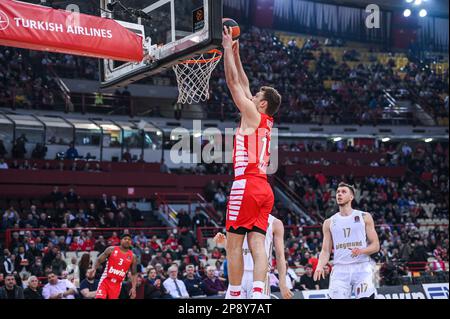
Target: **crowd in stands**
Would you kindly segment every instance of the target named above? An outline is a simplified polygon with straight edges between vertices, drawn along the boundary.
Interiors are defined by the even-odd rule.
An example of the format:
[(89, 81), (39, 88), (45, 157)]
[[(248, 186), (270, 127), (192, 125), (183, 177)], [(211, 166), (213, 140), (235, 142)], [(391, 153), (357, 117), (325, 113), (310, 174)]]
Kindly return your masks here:
[[(300, 172), (284, 179), (300, 199), (301, 206), (318, 224), (335, 212), (334, 190), (339, 182), (343, 180), (356, 186), (357, 196), (355, 207), (372, 213), (376, 222), (382, 248), (377, 258), (380, 265), (380, 283), (390, 285), (400, 284), (409, 271), (416, 270), (433, 279), (448, 273), (448, 226), (437, 226), (423, 230), (421, 220), (439, 219), (448, 221), (448, 146), (440, 143), (418, 143), (414, 145), (390, 143), (359, 147), (344, 143), (329, 144), (304, 142), (282, 145), (282, 149), (298, 153), (300, 159), (305, 151), (351, 152), (383, 154), (376, 166), (405, 166), (409, 169), (406, 175), (397, 179), (374, 176), (367, 177), (311, 175)], [(25, 288), (24, 296), (36, 296), (40, 288), (45, 298), (91, 298), (101, 270), (97, 272), (97, 278), (86, 278), (86, 271), (93, 260), (89, 252), (103, 252), (109, 245), (118, 245), (120, 233), (114, 232), (98, 234), (81, 227), (109, 228), (114, 227), (128, 228), (145, 219), (135, 204), (128, 206), (125, 201), (105, 194), (97, 201), (87, 202), (78, 196), (74, 187), (65, 194), (56, 186), (45, 200), (53, 204), (50, 210), (31, 204), (28, 210), (10, 206), (2, 212), (1, 232), (12, 228), (11, 245), (0, 250), (0, 284), (9, 287), (0, 291), (0, 295), (21, 295), (20, 289), (10, 287)], [(221, 295), (227, 286), (226, 252), (220, 247), (209, 252), (197, 239), (197, 227), (212, 226), (205, 216), (197, 210), (192, 216), (181, 210), (177, 216), (179, 230), (153, 236), (143, 233), (133, 233), (134, 246), (133, 251), (138, 257), (140, 274), (138, 294), (139, 298), (175, 298), (200, 295)], [(290, 208), (277, 201), (273, 213), (286, 225), (286, 258), (289, 268), (288, 287), (298, 290), (324, 288), (327, 282), (314, 282), (310, 276), (316, 267), (322, 239), (320, 226), (312, 226)], [(226, 209), (226, 198), (232, 184), (212, 180), (205, 187), (204, 196), (224, 216)], [(275, 271), (271, 275), (272, 290), (276, 291), (278, 278)], [(51, 286), (36, 288), (36, 279)], [(80, 258), (66, 259), (68, 253), (76, 253)], [(65, 232), (45, 228), (71, 228)], [(127, 296), (128, 282), (124, 286), (123, 299)], [(25, 229), (42, 228), (39, 232)]]
[[(394, 70), (396, 62), (391, 58), (386, 64), (378, 63), (376, 56), (370, 56), (370, 64), (364, 62), (356, 49), (347, 50), (343, 55), (342, 61), (336, 61), (328, 50), (329, 44), (312, 38), (307, 40), (302, 47), (298, 47), (294, 40), (284, 44), (272, 31), (254, 28), (242, 34), (240, 41), (242, 61), (250, 80), (252, 91), (256, 92), (262, 85), (276, 85), (283, 97), (283, 103), (277, 121), (284, 123), (357, 124), (372, 124), (393, 123), (383, 111), (390, 105), (385, 95), (385, 90), (398, 100), (407, 99), (420, 104), (435, 117), (448, 117), (448, 73), (438, 74), (427, 65), (411, 62), (400, 70)], [(75, 78), (88, 78), (97, 80), (97, 60), (58, 54), (39, 53), (10, 48), (0, 49), (0, 106), (9, 106), (13, 97), (18, 107), (41, 108), (54, 106), (54, 82), (45, 70), (48, 65), (58, 69), (63, 69), (67, 76)], [(210, 87), (211, 99), (207, 107), (209, 118), (236, 119), (238, 114), (226, 87), (223, 65), (221, 63), (213, 74)], [(420, 124), (415, 117), (407, 119), (412, 124)], [(351, 65), (346, 62), (362, 62), (355, 66)], [(27, 84), (18, 86), (19, 81)], [(121, 100), (122, 96), (118, 91), (117, 95)], [(324, 83), (331, 81), (329, 87)], [(29, 59), (34, 61), (30, 66)]]
[(53, 109), (55, 105), (58, 88), (56, 83), (48, 73), (46, 67), (46, 62), (43, 58), (41, 65), (34, 57), (35, 53), (31, 51), (24, 50), (6, 47), (0, 48), (0, 107), (17, 107), (31, 109)]
[[(390, 105), (384, 94), (385, 89), (398, 99), (413, 99), (409, 91), (412, 89), (422, 96), (433, 96), (432, 103), (435, 114), (448, 113), (448, 104), (441, 95), (447, 93), (448, 81), (448, 74), (442, 76), (432, 73), (431, 69), (411, 62), (402, 70), (403, 76), (391, 69), (396, 65), (392, 58), (387, 65), (375, 62), (371, 64), (361, 63), (354, 67), (348, 66), (347, 61), (360, 62), (359, 53), (355, 50), (346, 51), (342, 61), (335, 61), (323, 44), (316, 40), (308, 40), (301, 49), (293, 42), (284, 45), (272, 32), (255, 28), (242, 35), (240, 41), (242, 62), (250, 80), (252, 90), (256, 92), (261, 86), (276, 83), (284, 101), (282, 105), (279, 120), (283, 123), (362, 124), (373, 124), (382, 123), (384, 108)], [(219, 112), (219, 106), (224, 108), (223, 115), (236, 118), (237, 114), (226, 88), (223, 67), (219, 66), (211, 81), (212, 104), (217, 107), (212, 112)], [(332, 87), (324, 87), (324, 81), (333, 80)], [(313, 51), (320, 51), (318, 58), (314, 58)], [(314, 68), (310, 68), (311, 63), (315, 64)]]

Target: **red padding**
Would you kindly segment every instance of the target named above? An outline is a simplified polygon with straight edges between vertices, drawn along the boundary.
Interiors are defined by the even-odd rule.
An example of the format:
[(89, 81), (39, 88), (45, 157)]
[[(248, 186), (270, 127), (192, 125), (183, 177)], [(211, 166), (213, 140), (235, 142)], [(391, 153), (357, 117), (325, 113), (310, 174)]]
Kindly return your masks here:
[(0, 5), (0, 45), (16, 47), (35, 50), (55, 52), (123, 61), (138, 62), (143, 61), (143, 38), (123, 27), (114, 20), (83, 14), (69, 12), (64, 10), (58, 10), (42, 6), (9, 0), (1, 0)]

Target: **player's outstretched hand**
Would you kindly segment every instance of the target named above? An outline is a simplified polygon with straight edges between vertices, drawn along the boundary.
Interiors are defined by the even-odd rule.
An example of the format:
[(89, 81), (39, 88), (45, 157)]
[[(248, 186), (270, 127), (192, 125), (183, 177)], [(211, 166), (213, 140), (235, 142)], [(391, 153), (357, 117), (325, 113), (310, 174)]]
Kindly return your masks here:
[(217, 233), (213, 240), (216, 244), (223, 245), (225, 243), (226, 237), (225, 235), (221, 233)]
[(313, 277), (314, 281), (317, 281), (321, 279), (321, 278), (325, 279), (325, 273), (323, 268), (319, 269), (318, 267), (314, 273)]
[(285, 286), (286, 287), (280, 287), (280, 291), (283, 299), (292, 299), (293, 295), (294, 295), (292, 291), (290, 290)]
[(232, 49), (233, 43), (232, 33), (230, 28), (226, 26), (224, 26), (223, 36), (222, 45), (224, 49)]
[(351, 256), (352, 258), (356, 258), (357, 256), (362, 255), (362, 253), (361, 249), (357, 248), (353, 249), (352, 248), (352, 252)]

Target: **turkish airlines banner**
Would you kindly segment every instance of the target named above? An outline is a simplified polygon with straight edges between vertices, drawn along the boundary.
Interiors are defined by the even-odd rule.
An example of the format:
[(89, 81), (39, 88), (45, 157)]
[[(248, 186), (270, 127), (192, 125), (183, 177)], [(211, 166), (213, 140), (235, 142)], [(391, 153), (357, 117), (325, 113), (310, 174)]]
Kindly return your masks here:
[(62, 53), (131, 62), (141, 62), (143, 58), (143, 38), (128, 30), (113, 20), (84, 14), (76, 13), (10, 0), (0, 0), (0, 45), (36, 50)]

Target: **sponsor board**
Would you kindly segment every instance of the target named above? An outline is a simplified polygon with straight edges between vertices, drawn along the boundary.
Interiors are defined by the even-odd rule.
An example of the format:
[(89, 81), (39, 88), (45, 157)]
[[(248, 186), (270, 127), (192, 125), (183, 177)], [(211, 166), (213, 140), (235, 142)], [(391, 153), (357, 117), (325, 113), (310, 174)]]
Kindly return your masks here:
[(427, 299), (449, 299), (449, 283), (438, 283), (436, 284), (423, 284), (423, 288), (426, 295)]

